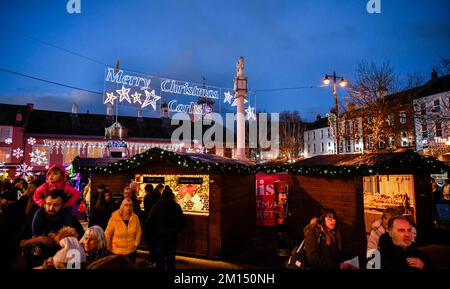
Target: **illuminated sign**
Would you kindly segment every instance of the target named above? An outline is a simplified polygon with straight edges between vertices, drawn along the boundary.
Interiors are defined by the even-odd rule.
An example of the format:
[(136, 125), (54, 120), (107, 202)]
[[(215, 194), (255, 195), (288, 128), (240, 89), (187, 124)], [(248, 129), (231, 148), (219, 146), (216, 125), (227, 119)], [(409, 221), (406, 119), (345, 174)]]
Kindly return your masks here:
[(199, 178), (185, 177), (179, 177), (178, 180), (178, 184), (202, 184), (203, 182), (203, 178)]
[[(148, 109), (152, 112), (160, 111), (163, 104), (168, 104), (168, 108), (170, 112), (180, 112), (198, 115), (205, 115), (215, 111), (220, 113), (225, 112), (235, 112), (236, 101), (233, 90), (228, 88), (223, 88), (186, 81), (164, 78), (118, 69), (107, 67), (105, 70), (103, 104), (112, 106), (122, 104), (132, 105), (137, 106), (141, 109)], [(255, 119), (254, 112), (254, 108), (249, 106), (246, 111), (248, 115), (248, 119)], [(250, 104), (250, 97), (254, 95), (248, 90), (247, 97), (244, 101)]]
[(163, 177), (143, 177), (143, 183), (158, 184), (164, 184), (165, 182), (165, 178)]

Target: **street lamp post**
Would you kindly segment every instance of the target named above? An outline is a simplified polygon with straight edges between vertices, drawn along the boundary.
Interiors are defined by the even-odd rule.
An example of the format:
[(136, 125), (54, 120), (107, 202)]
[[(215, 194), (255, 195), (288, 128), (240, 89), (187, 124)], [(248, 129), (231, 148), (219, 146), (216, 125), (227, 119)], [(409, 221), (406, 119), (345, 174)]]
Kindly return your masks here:
[(345, 77), (336, 76), (336, 72), (333, 72), (333, 75), (330, 75), (326, 74), (323, 81), (326, 86), (330, 83), (330, 77), (332, 77), (333, 81), (333, 94), (335, 103), (336, 119), (336, 126), (335, 130), (336, 142), (336, 153), (339, 154), (339, 144), (340, 146), (339, 139), (340, 138), (339, 131), (339, 107), (337, 93), (337, 86), (336, 88), (337, 79), (340, 79), (339, 84), (341, 87), (345, 87), (347, 83), (344, 78)]

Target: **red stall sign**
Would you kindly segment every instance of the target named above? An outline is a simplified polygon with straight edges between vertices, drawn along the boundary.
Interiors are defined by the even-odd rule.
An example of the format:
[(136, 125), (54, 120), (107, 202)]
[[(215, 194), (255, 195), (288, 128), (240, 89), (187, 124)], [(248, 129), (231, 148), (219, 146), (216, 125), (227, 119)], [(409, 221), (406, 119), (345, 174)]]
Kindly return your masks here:
[(277, 181), (283, 181), (288, 182), (288, 173), (271, 174), (259, 173), (256, 176), (256, 226), (275, 226), (275, 217), (273, 207), (275, 200), (276, 195), (275, 190), (274, 183)]

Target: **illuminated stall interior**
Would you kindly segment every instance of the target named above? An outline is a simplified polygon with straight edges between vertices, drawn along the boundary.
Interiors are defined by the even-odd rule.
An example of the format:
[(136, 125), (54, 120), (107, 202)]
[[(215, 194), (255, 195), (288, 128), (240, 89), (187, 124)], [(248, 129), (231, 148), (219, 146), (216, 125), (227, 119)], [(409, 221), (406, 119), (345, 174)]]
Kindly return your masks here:
[(415, 214), (416, 210), (414, 187), (414, 176), (408, 174), (406, 175), (382, 175), (366, 176), (363, 178), (364, 192), (364, 204), (366, 227), (366, 232), (370, 232), (370, 225), (377, 219), (381, 218), (382, 211), (387, 208), (392, 207), (399, 208), (405, 216), (415, 222), (416, 218)]
[[(169, 185), (175, 194), (176, 200), (183, 210), (184, 214), (208, 216), (209, 214), (209, 175), (193, 175), (163, 174), (135, 174), (135, 180), (139, 185), (139, 199), (143, 200), (145, 194), (145, 186), (150, 183), (155, 188), (158, 184)], [(141, 205), (143, 207), (143, 202), (142, 200)]]

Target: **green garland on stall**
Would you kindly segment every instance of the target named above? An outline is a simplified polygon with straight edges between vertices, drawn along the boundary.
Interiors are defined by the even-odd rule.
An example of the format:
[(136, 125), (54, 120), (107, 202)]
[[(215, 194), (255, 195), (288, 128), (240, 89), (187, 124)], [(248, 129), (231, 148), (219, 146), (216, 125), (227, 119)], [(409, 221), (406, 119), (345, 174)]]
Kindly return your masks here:
[(215, 172), (231, 174), (254, 174), (258, 172), (269, 173), (276, 173), (287, 172), (292, 174), (326, 176), (330, 177), (339, 176), (366, 175), (405, 173), (414, 169), (415, 173), (445, 172), (449, 170), (448, 166), (432, 157), (424, 157), (410, 150), (405, 151), (392, 158), (373, 166), (366, 165), (344, 166), (303, 166), (300, 164), (287, 164), (275, 166), (258, 165), (250, 166), (235, 164), (207, 163), (186, 156), (156, 148), (152, 148), (129, 159), (123, 160), (109, 164), (103, 167), (83, 167), (79, 165), (79, 157), (75, 158), (73, 162), (73, 168), (75, 172), (107, 173), (111, 174), (138, 168), (140, 166), (150, 161), (160, 161), (179, 166), (189, 171), (204, 172)]

